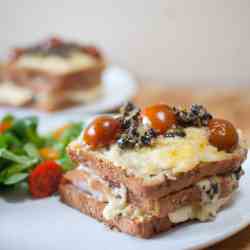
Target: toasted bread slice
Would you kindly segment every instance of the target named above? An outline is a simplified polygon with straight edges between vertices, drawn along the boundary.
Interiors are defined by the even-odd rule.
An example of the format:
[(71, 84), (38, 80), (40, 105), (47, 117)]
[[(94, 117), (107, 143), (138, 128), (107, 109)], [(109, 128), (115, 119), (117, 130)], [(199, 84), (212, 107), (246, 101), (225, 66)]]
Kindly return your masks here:
[(216, 175), (221, 175), (232, 172), (240, 167), (242, 163), (246, 158), (247, 154), (247, 150), (243, 148), (239, 148), (232, 153), (230, 158), (223, 160), (212, 162), (201, 163), (193, 168), (192, 170), (178, 174), (175, 178), (169, 178), (164, 175), (159, 178), (145, 181), (142, 177), (133, 175), (127, 172), (125, 167), (115, 165), (112, 161), (105, 159), (99, 154), (82, 144), (77, 139), (68, 146), (68, 153), (72, 160), (79, 164), (83, 164), (92, 169), (102, 178), (111, 182), (124, 185), (133, 195), (139, 199), (150, 199), (155, 200), (168, 195), (169, 194), (174, 193), (192, 185), (197, 182), (207, 177), (210, 177)]
[[(106, 205), (106, 202), (99, 201), (87, 193), (82, 191), (64, 179), (59, 188), (59, 191), (61, 196), (61, 200), (70, 206), (79, 210), (83, 213), (103, 222), (111, 228), (115, 228), (122, 232), (132, 235), (144, 238), (149, 238), (161, 232), (164, 232), (168, 230), (173, 226), (182, 222), (189, 220), (188, 216), (185, 219), (182, 215), (180, 220), (176, 219), (176, 214), (172, 214), (168, 216), (160, 218), (155, 216), (150, 216), (135, 218), (124, 216), (116, 216), (115, 218), (108, 220), (103, 217), (103, 211)], [(225, 198), (220, 200), (221, 201), (217, 208), (217, 210), (229, 202), (231, 195), (229, 195)], [(185, 206), (182, 210), (186, 210)], [(179, 211), (182, 213), (184, 211)]]

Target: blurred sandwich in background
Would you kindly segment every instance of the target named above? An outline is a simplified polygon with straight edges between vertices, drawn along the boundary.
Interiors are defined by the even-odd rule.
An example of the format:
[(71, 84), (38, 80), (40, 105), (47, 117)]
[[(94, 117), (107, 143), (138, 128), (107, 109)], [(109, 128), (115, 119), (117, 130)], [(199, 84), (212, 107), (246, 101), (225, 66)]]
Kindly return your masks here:
[(105, 68), (105, 61), (101, 52), (95, 46), (86, 46), (78, 43), (65, 41), (57, 37), (53, 37), (49, 39), (32, 46), (24, 48), (16, 48), (12, 50), (8, 59), (1, 68), (0, 72), (1, 76), (0, 81), (0, 105), (8, 105), (17, 107), (24, 106), (33, 107), (45, 111), (53, 111), (76, 105), (87, 103), (92, 101), (100, 96), (102, 83), (101, 82), (102, 74)]

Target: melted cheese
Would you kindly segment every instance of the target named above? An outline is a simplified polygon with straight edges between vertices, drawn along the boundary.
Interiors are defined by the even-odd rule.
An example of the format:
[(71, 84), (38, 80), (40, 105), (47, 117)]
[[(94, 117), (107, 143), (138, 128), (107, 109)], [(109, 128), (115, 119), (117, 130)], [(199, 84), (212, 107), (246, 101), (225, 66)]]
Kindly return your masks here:
[(171, 222), (177, 224), (177, 223), (184, 222), (191, 219), (196, 219), (201, 221), (205, 221), (210, 220), (216, 216), (216, 215), (220, 208), (221, 208), (230, 201), (231, 197), (232, 196), (228, 196), (228, 197), (220, 199), (214, 202), (195, 206), (196, 205), (191, 205), (182, 207), (173, 212), (168, 214), (168, 216)]
[[(107, 203), (103, 211), (103, 216), (106, 220), (110, 220), (118, 216), (121, 216), (142, 221), (148, 218), (152, 217), (152, 215), (148, 213), (145, 213), (140, 209), (129, 204), (127, 200), (127, 189), (121, 184), (119, 188), (115, 187), (111, 188), (108, 182), (96, 175), (94, 171), (88, 168), (83, 165), (79, 165), (78, 170), (83, 171), (88, 173), (88, 178), (84, 181), (77, 181), (73, 183), (74, 185), (87, 194), (102, 202), (106, 202)], [(178, 209), (168, 214), (169, 218), (172, 223), (178, 223), (186, 221), (190, 219), (197, 219), (201, 221), (206, 221), (211, 219), (215, 217), (220, 208), (224, 205), (231, 199), (231, 194), (225, 198), (220, 198), (221, 194), (220, 179), (216, 177), (212, 177), (201, 181), (196, 184), (199, 188), (201, 192), (201, 202), (190, 205), (185, 206)], [(97, 191), (93, 188), (91, 182), (97, 180), (103, 184), (103, 187), (101, 191)], [(215, 191), (213, 188), (216, 183), (219, 187)], [(238, 183), (238, 180), (234, 181), (232, 177), (232, 183)], [(103, 191), (108, 189), (109, 192)]]
[(0, 84), (0, 103), (7, 104), (15, 106), (20, 106), (25, 104), (32, 100), (33, 94), (31, 93), (33, 92), (28, 89), (15, 85), (10, 82), (5, 82)]
[(46, 71), (58, 74), (64, 74), (70, 72), (81, 70), (85, 68), (91, 67), (95, 65), (97, 60), (92, 57), (86, 54), (80, 53), (72, 53), (71, 56), (67, 57), (54, 56), (54, 55), (47, 56), (31, 55), (25, 55), (21, 57), (17, 60), (16, 65), (17, 67), (34, 69)]
[(185, 129), (186, 135), (185, 137), (181, 137), (167, 138), (159, 137), (153, 146), (132, 150), (122, 150), (115, 144), (108, 150), (103, 150), (99, 152), (99, 156), (113, 162), (115, 166), (120, 166), (126, 169), (128, 173), (138, 176), (144, 177), (146, 179), (150, 179), (153, 177), (158, 177), (163, 175), (174, 176), (179, 173), (190, 171), (201, 162), (210, 162), (223, 160), (232, 157), (232, 154), (222, 151), (218, 151), (218, 149), (210, 144), (208, 140), (208, 132), (207, 128), (195, 128), (191, 127)]
[[(103, 211), (103, 215), (105, 219), (109, 220), (121, 214), (125, 215), (129, 213), (127, 202), (127, 190), (124, 185), (120, 185), (120, 187), (115, 187), (113, 188), (109, 187), (109, 183), (101, 178), (97, 175), (96, 175), (94, 171), (88, 168), (81, 164), (82, 165), (79, 165), (77, 169), (88, 173), (89, 177), (86, 181), (76, 182), (72, 183), (81, 190), (88, 194), (89, 194), (99, 201), (103, 201), (107, 202), (107, 204), (104, 209)], [(101, 183), (102, 183), (103, 187), (103, 192), (97, 191), (96, 190), (92, 188), (92, 184), (91, 183), (96, 180)], [(104, 193), (104, 189), (108, 190), (110, 191)]]
[(123, 214), (123, 210), (124, 212), (127, 206), (127, 196), (126, 192), (127, 192), (126, 188), (124, 186), (120, 188), (114, 188), (113, 190), (113, 194), (115, 195), (110, 195), (108, 198), (108, 203), (105, 207), (103, 211), (103, 215), (105, 219), (109, 220), (115, 217), (120, 214)]
[[(73, 184), (82, 191), (91, 196), (95, 198), (96, 200), (107, 203), (103, 211), (103, 217), (107, 220), (111, 220), (117, 216), (121, 216), (128, 217), (131, 219), (135, 219), (141, 221), (147, 218), (151, 217), (151, 215), (143, 213), (139, 208), (136, 208), (131, 205), (127, 203), (127, 189), (121, 184), (119, 188), (115, 187), (111, 188), (108, 182), (104, 180), (97, 175), (96, 175), (94, 171), (88, 168), (81, 164), (76, 168), (81, 171), (87, 172), (89, 177), (86, 181), (74, 181)], [(103, 191), (97, 191), (93, 188), (91, 183), (97, 180), (103, 184)], [(105, 193), (104, 189), (110, 191)]]

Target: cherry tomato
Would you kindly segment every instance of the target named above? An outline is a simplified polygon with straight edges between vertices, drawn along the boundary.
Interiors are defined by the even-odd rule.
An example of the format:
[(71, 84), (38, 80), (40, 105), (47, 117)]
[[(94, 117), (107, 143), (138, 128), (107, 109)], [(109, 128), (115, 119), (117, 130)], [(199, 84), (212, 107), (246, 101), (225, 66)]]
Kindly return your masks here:
[(176, 124), (176, 119), (175, 115), (172, 110), (168, 105), (162, 104), (157, 104), (159, 105), (155, 105), (147, 107), (142, 111), (143, 122), (144, 122), (154, 129), (158, 133), (162, 134), (164, 133), (174, 125)]
[(101, 116), (100, 116), (93, 120), (85, 130), (83, 136), (83, 138), (84, 142), (93, 148), (101, 147), (106, 146), (112, 143), (116, 138), (116, 137), (120, 130), (120, 122), (116, 119), (110, 116), (105, 115)]
[(228, 121), (221, 119), (213, 119), (209, 121), (208, 126), (210, 132), (209, 139), (210, 143), (216, 147), (220, 150), (230, 151), (236, 148), (238, 144), (239, 138), (238, 139), (238, 134), (234, 126)]

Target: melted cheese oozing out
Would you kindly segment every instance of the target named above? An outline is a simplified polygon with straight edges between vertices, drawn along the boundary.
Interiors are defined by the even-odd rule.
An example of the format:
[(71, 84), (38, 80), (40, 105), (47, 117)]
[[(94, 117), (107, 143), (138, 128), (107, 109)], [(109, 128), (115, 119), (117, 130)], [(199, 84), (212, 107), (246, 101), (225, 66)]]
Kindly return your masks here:
[[(127, 201), (127, 189), (122, 185), (118, 188), (110, 188), (108, 182), (96, 175), (94, 171), (88, 168), (81, 164), (77, 169), (88, 173), (88, 179), (84, 181), (78, 181), (73, 184), (87, 194), (91, 195), (96, 199), (103, 202), (107, 202), (107, 204), (104, 208), (103, 213), (103, 217), (108, 220), (114, 219), (117, 215), (122, 216), (141, 221), (151, 217), (151, 214), (147, 214), (143, 212), (138, 208), (132, 207)], [(216, 177), (212, 177), (201, 181), (196, 184), (200, 188), (202, 198), (200, 204), (193, 204), (182, 207), (168, 214), (169, 219), (173, 223), (178, 223), (186, 221), (190, 219), (197, 219), (201, 221), (206, 221), (211, 219), (215, 217), (220, 208), (224, 205), (230, 200), (232, 195), (230, 195), (225, 198), (220, 198), (221, 192), (220, 183), (220, 179)], [(91, 182), (97, 180), (103, 184), (103, 188), (102, 191), (97, 191), (93, 189), (91, 184)], [(215, 191), (212, 187), (216, 184), (218, 185), (218, 189)], [(103, 194), (103, 189), (109, 189), (108, 193)], [(239, 181), (232, 178), (232, 183), (235, 184)]]
[(202, 162), (210, 162), (223, 160), (231, 157), (233, 155), (222, 151), (218, 151), (218, 149), (210, 144), (208, 140), (208, 132), (207, 128), (197, 128), (191, 127), (185, 129), (186, 135), (185, 137), (164, 138), (162, 137), (157, 139), (155, 143), (152, 147), (146, 147), (135, 150), (122, 150), (115, 144), (108, 150), (102, 150), (99, 156), (111, 161), (118, 166), (124, 167), (128, 173), (138, 176), (144, 177), (146, 179), (162, 175), (173, 176), (179, 173), (189, 171), (195, 167), (198, 164)]
[(13, 105), (14, 106), (19, 106), (23, 105), (32, 100), (33, 94), (31, 93), (33, 92), (28, 89), (21, 87), (15, 85), (10, 82), (5, 82), (0, 84), (0, 103)]
[[(197, 219), (201, 221), (207, 221), (213, 219), (221, 208), (231, 200), (233, 192), (238, 185), (238, 180), (234, 179), (234, 174), (231, 174), (231, 178), (230, 182), (232, 187), (231, 194), (226, 197), (221, 198), (221, 183), (220, 178), (216, 177), (212, 177), (208, 179), (205, 179), (195, 184), (200, 189), (201, 195), (201, 202), (198, 204), (193, 204), (182, 207), (178, 209), (173, 212), (168, 214), (169, 219), (173, 223), (178, 223), (186, 221), (190, 219)], [(216, 184), (217, 188), (215, 190), (214, 188)]]
[(86, 68), (94, 66), (96, 63), (96, 59), (86, 54), (82, 53), (72, 53), (69, 57), (63, 58), (65, 57), (55, 56), (53, 55), (49, 56), (29, 55), (25, 55), (19, 58), (16, 63), (17, 67), (34, 69), (46, 71), (59, 74), (63, 74), (65, 73), (77, 71)]
[[(119, 214), (123, 214), (128, 213), (127, 208), (128, 207), (127, 202), (127, 189), (122, 185), (119, 187), (110, 188), (107, 181), (105, 181), (94, 173), (94, 171), (88, 168), (81, 164), (80, 164), (77, 169), (80, 170), (87, 172), (89, 175), (88, 181), (84, 182), (78, 182), (73, 184), (78, 187), (81, 190), (92, 195), (94, 198), (100, 201), (105, 201), (106, 197), (108, 202), (103, 211), (103, 215), (105, 219), (109, 220), (113, 218)], [(91, 187), (91, 182), (96, 180), (102, 183), (105, 188), (110, 190), (110, 192), (109, 192), (104, 195), (103, 193), (99, 192), (98, 192), (92, 188)]]
[(215, 202), (204, 204), (200, 206), (193, 206), (191, 205), (182, 207), (173, 212), (168, 214), (168, 216), (171, 222), (176, 224), (177, 223), (184, 222), (191, 219), (197, 219), (201, 221), (206, 221), (211, 219), (214, 218), (219, 210), (226, 204), (231, 200), (231, 196), (228, 196), (228, 197), (220, 199)]
[[(81, 164), (76, 168), (81, 171), (81, 170), (88, 173), (89, 177), (87, 181), (75, 182), (73, 184), (85, 193), (90, 195), (96, 199), (102, 202), (108, 202), (103, 211), (103, 215), (106, 220), (110, 220), (117, 216), (123, 216), (128, 217), (132, 219), (136, 219), (142, 221), (147, 217), (151, 216), (143, 213), (139, 208), (135, 208), (131, 206), (131, 205), (127, 203), (127, 189), (122, 185), (118, 188), (110, 188), (108, 182), (104, 180), (94, 173), (94, 171), (88, 168)], [(99, 191), (93, 190), (91, 182), (97, 180), (102, 183), (105, 188), (109, 190), (108, 194)]]

